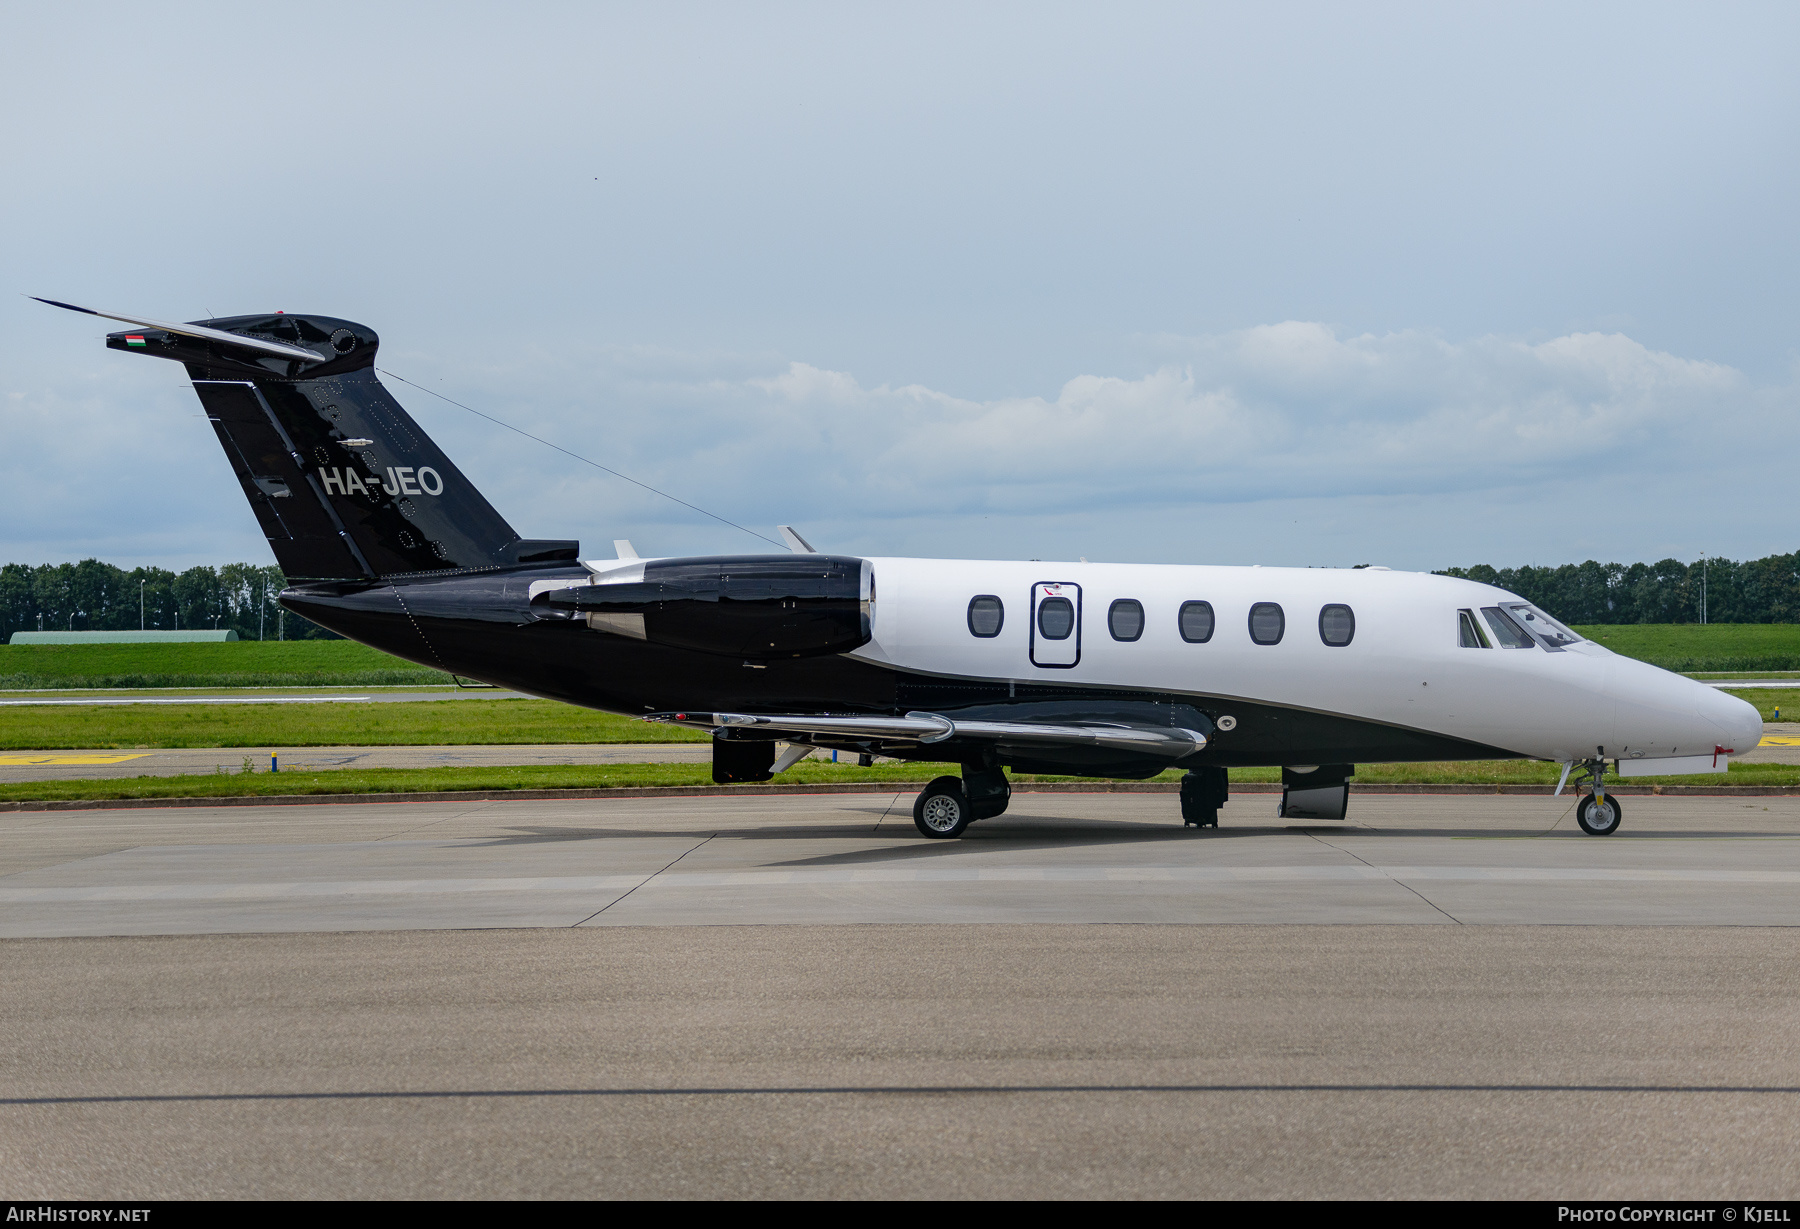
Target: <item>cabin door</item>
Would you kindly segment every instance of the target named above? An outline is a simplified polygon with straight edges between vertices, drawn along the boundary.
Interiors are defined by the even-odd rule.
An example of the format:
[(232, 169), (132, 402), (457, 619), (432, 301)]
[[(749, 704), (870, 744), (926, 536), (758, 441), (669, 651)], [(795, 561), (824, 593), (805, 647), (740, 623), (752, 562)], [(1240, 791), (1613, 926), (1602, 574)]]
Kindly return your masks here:
[(1080, 654), (1082, 597), (1080, 585), (1066, 582), (1040, 582), (1032, 586), (1032, 615), (1030, 633), (1030, 657), (1034, 665), (1046, 668), (1070, 668), (1079, 663)]

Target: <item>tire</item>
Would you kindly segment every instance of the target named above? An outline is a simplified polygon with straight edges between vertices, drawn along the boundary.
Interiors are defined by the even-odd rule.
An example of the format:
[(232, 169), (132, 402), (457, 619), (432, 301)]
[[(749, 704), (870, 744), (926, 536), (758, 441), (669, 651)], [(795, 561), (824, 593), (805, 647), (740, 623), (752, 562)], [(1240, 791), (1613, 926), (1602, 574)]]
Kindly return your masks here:
[(915, 824), (922, 836), (933, 839), (948, 839), (960, 837), (973, 818), (973, 811), (960, 778), (953, 776), (944, 776), (931, 781), (918, 796), (913, 807)]
[(1606, 795), (1604, 805), (1596, 807), (1594, 796), (1590, 794), (1584, 796), (1577, 806), (1576, 813), (1577, 823), (1587, 835), (1604, 836), (1616, 832), (1622, 820), (1622, 809), (1616, 796), (1611, 794)]

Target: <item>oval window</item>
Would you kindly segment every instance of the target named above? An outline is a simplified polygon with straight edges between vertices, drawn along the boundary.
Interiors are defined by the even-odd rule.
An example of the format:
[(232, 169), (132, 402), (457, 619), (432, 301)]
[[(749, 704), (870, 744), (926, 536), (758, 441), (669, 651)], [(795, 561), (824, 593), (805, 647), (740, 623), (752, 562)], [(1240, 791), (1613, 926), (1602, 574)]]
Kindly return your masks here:
[(1319, 630), (1322, 641), (1328, 646), (1341, 647), (1350, 644), (1355, 632), (1355, 618), (1350, 606), (1339, 604), (1329, 604), (1322, 608), (1319, 618)]
[(1111, 604), (1108, 614), (1109, 632), (1116, 641), (1137, 641), (1142, 634), (1146, 622), (1142, 604), (1135, 599), (1119, 599)]
[(1067, 639), (1073, 631), (1075, 618), (1073, 603), (1067, 597), (1045, 597), (1039, 604), (1037, 620), (1038, 631), (1046, 640), (1058, 640)]
[(999, 597), (991, 595), (981, 595), (972, 599), (969, 604), (967, 618), (969, 630), (975, 637), (988, 638), (997, 636), (1003, 626), (1004, 616), (1003, 603)]
[(1192, 643), (1203, 643), (1211, 639), (1214, 628), (1214, 611), (1208, 601), (1187, 601), (1179, 609), (1179, 629), (1183, 640)]
[(1275, 603), (1261, 602), (1252, 605), (1249, 616), (1249, 627), (1252, 640), (1258, 645), (1273, 645), (1279, 643), (1285, 631), (1285, 617), (1281, 606)]

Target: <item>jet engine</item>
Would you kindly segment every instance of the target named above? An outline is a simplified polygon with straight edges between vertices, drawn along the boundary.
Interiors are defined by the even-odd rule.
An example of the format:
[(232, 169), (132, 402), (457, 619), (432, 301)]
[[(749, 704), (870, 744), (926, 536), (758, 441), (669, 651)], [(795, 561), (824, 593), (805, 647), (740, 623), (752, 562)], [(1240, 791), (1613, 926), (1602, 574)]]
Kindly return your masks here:
[(653, 560), (615, 579), (602, 575), (592, 583), (550, 589), (533, 597), (533, 608), (540, 618), (583, 619), (593, 630), (705, 653), (753, 659), (801, 658), (839, 654), (859, 648), (871, 639), (872, 569), (865, 560), (816, 553)]

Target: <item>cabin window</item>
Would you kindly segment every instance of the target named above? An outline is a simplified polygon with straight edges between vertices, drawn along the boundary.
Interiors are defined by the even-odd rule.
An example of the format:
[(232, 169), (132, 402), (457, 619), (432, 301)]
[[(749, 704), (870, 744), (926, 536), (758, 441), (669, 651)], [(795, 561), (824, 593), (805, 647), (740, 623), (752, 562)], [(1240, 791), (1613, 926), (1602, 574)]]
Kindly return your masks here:
[(1489, 648), (1491, 645), (1479, 625), (1472, 610), (1464, 609), (1459, 611), (1459, 641), (1462, 648)]
[(1111, 604), (1108, 614), (1108, 627), (1113, 639), (1120, 641), (1137, 641), (1142, 634), (1146, 622), (1142, 604), (1135, 599), (1119, 599)]
[(1342, 647), (1351, 644), (1355, 631), (1355, 617), (1351, 608), (1342, 604), (1328, 604), (1322, 608), (1319, 617), (1319, 633), (1324, 644), (1334, 647)]
[(1497, 607), (1482, 608), (1482, 614), (1492, 631), (1497, 642), (1504, 648), (1528, 648), (1535, 647), (1531, 636), (1522, 628), (1504, 611)]
[(1285, 615), (1279, 603), (1261, 602), (1252, 605), (1249, 615), (1249, 627), (1252, 641), (1260, 645), (1273, 645), (1281, 642), (1285, 629)]
[(1214, 628), (1214, 610), (1208, 601), (1189, 601), (1182, 604), (1179, 611), (1179, 629), (1183, 640), (1192, 643), (1203, 643), (1211, 639)]
[(1039, 604), (1037, 619), (1038, 632), (1047, 640), (1066, 640), (1072, 633), (1075, 621), (1074, 605), (1066, 596), (1045, 597)]
[(999, 597), (991, 595), (979, 595), (970, 600), (967, 613), (968, 626), (972, 635), (982, 638), (991, 638), (998, 635), (1003, 625), (1004, 617), (1003, 603)]

